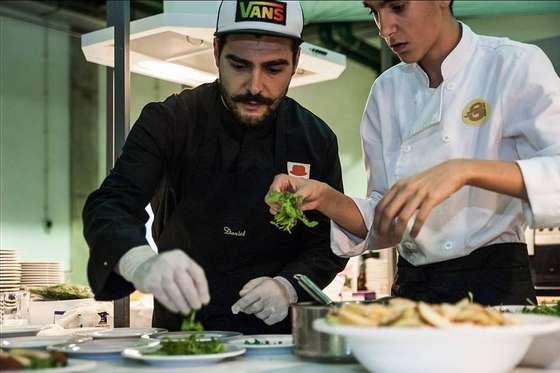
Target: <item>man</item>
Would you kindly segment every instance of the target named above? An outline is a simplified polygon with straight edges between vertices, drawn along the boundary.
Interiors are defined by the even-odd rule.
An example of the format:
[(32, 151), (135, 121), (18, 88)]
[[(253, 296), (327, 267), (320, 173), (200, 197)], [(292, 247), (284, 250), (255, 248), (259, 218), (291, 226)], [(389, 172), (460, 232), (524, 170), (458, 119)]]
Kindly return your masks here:
[[(528, 258), (524, 237), (527, 221), (535, 228), (560, 225), (560, 81), (549, 60), (539, 48), (505, 39), (477, 35), (467, 26), (454, 20), (450, 1), (364, 1), (373, 14), (381, 36), (403, 63), (388, 70), (375, 81), (364, 113), (361, 131), (368, 177), (367, 199), (351, 199), (320, 182), (307, 182), (280, 175), (271, 186), (271, 190), (293, 190), (304, 197), (303, 209), (316, 209), (333, 220), (333, 246), (337, 254), (346, 256), (357, 255), (367, 249), (375, 250), (398, 245), (399, 257), (394, 289), (395, 295), (431, 302), (454, 302), (472, 293), (476, 301), (485, 304), (520, 304), (536, 300), (528, 266)], [(277, 207), (273, 205), (270, 211), (275, 214)]]
[[(150, 103), (144, 109), (127, 139), (121, 156), (101, 187), (88, 198), (83, 214), (86, 238), (91, 249), (87, 273), (97, 299), (115, 299), (126, 295), (135, 289), (155, 294), (154, 326), (177, 330), (185, 313), (202, 308), (197, 316), (207, 330), (234, 330), (249, 334), (290, 332), (289, 304), (306, 297), (293, 280), (293, 274), (304, 273), (325, 287), (344, 266), (345, 262), (330, 251), (330, 222), (319, 213), (311, 217), (320, 223), (315, 229), (299, 226), (289, 235), (272, 226), (263, 198), (274, 175), (296, 169), (342, 191), (341, 171), (335, 135), (323, 121), (285, 95), (297, 66), (303, 21), (301, 6), (297, 1), (250, 3), (255, 7), (272, 7), (274, 18), (268, 18), (269, 11), (246, 12), (247, 1), (224, 1), (220, 6), (214, 47), (220, 80), (172, 96), (161, 103)], [(154, 235), (159, 251), (158, 256), (146, 244), (144, 223), (148, 220), (144, 208), (155, 195), (152, 205), (155, 211)]]

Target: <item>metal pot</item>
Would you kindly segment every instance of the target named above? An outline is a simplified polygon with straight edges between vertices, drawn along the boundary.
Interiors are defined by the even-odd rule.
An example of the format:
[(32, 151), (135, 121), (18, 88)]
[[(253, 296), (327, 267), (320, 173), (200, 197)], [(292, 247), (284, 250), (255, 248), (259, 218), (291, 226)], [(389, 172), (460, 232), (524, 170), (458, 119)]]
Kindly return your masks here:
[(293, 344), (294, 342), (294, 352), (298, 357), (328, 362), (344, 363), (356, 362), (350, 350), (343, 337), (318, 332), (312, 328), (313, 321), (326, 316), (326, 315), (333, 306), (321, 305), (309, 302), (304, 302), (291, 305)]

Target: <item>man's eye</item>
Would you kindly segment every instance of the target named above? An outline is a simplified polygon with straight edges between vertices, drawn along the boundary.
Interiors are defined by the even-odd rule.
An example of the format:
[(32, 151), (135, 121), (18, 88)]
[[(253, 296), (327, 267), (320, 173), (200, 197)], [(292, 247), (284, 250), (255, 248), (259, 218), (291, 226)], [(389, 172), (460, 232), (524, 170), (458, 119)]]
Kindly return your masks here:
[(237, 70), (241, 70), (245, 68), (246, 67), (245, 65), (235, 64), (231, 64), (233, 68)]
[(283, 69), (273, 68), (267, 68), (267, 71), (271, 74), (277, 74), (281, 72), (282, 70)]
[(405, 5), (403, 4), (394, 4), (396, 5), (392, 6), (392, 10), (396, 13), (399, 13), (403, 11), (405, 7)]

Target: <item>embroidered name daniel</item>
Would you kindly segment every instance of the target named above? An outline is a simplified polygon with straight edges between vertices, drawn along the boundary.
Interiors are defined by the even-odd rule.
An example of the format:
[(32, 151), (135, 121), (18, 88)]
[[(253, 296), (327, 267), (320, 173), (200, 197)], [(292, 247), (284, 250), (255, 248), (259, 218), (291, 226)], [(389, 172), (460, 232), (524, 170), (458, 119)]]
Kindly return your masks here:
[(224, 235), (227, 235), (241, 237), (245, 237), (246, 232), (245, 230), (236, 232), (231, 230), (231, 228), (227, 227), (227, 226), (223, 228), (224, 230)]

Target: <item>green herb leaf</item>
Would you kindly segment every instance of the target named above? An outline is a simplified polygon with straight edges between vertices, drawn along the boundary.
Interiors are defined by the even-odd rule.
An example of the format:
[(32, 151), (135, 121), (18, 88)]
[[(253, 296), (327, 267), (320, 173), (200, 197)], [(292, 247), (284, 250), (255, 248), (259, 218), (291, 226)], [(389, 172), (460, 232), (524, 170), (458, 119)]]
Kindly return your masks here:
[(280, 205), (280, 209), (271, 222), (275, 226), (279, 229), (286, 232), (291, 233), (291, 231), (296, 225), (299, 220), (308, 227), (312, 228), (318, 225), (318, 221), (312, 221), (308, 220), (301, 209), (301, 197), (297, 197), (291, 193), (285, 192), (270, 192), (266, 197), (267, 203), (276, 203)]
[(555, 316), (560, 317), (560, 301), (557, 301), (557, 303), (552, 305), (537, 305), (530, 301), (531, 306), (525, 306), (522, 310), (523, 313), (527, 313), (544, 315)]
[(225, 351), (225, 347), (224, 343), (214, 338), (208, 341), (201, 341), (197, 335), (193, 335), (182, 339), (177, 339), (163, 338), (160, 344), (160, 348), (156, 351), (149, 353), (151, 355), (187, 355), (210, 354), (220, 353)]
[(193, 311), (185, 317), (181, 325), (181, 331), (193, 331), (197, 332), (204, 331), (204, 328), (200, 321), (196, 321), (196, 311)]

